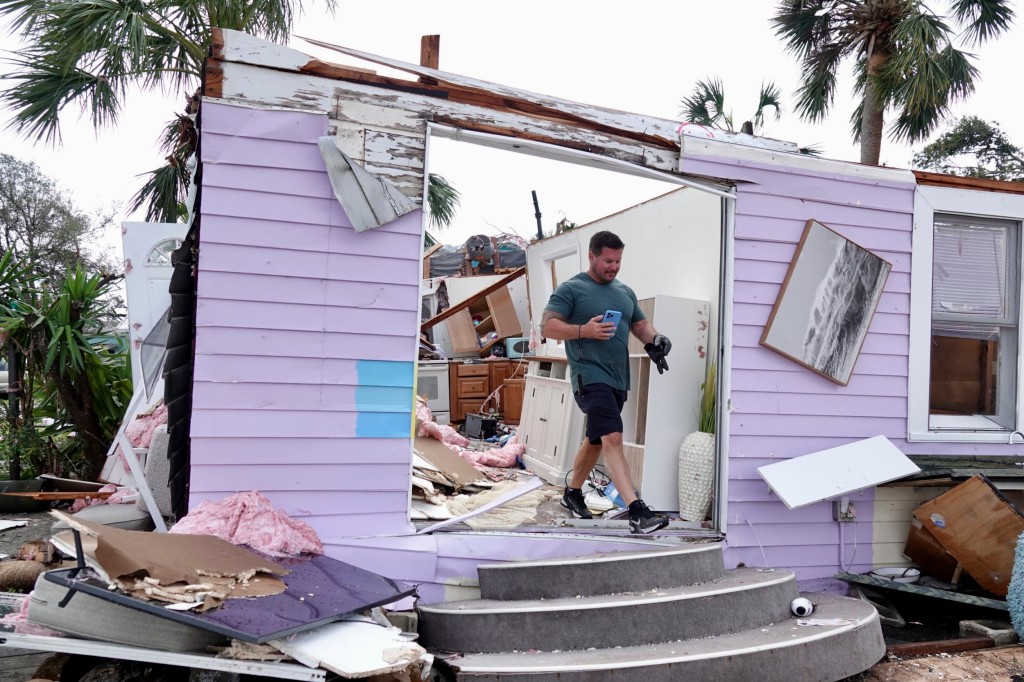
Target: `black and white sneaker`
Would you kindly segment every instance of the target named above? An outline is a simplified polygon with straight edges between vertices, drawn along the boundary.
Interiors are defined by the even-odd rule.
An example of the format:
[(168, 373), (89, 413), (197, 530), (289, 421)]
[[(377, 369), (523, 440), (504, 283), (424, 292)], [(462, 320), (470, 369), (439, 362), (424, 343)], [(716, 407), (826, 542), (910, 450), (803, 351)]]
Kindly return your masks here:
[(637, 499), (630, 504), (628, 510), (630, 528), (633, 533), (649, 534), (661, 529), (668, 525), (669, 519), (665, 516), (654, 513), (648, 507), (641, 499)]
[(561, 505), (570, 511), (575, 518), (584, 519), (592, 519), (593, 517), (586, 504), (582, 490), (566, 487), (561, 500)]

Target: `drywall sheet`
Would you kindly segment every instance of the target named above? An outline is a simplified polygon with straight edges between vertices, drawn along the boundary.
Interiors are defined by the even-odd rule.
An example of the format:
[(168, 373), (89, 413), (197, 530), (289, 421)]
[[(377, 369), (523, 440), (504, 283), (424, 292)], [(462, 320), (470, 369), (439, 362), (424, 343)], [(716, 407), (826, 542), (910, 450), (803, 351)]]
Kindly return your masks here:
[(903, 477), (921, 470), (883, 435), (882, 435), (760, 467), (757, 471), (790, 510), (825, 500), (840, 497), (849, 493)]

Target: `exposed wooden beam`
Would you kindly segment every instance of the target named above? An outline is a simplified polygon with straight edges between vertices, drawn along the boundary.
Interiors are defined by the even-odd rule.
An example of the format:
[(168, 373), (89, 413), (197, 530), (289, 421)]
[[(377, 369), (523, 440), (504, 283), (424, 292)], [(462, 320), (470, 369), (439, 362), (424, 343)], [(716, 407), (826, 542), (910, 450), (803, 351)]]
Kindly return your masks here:
[(1019, 182), (954, 176), (915, 170), (913, 173), (919, 184), (946, 187), (1018, 194), (1024, 194), (1024, 182)]
[(426, 35), (421, 37), (421, 48), (420, 65), (432, 69), (439, 69), (440, 34)]

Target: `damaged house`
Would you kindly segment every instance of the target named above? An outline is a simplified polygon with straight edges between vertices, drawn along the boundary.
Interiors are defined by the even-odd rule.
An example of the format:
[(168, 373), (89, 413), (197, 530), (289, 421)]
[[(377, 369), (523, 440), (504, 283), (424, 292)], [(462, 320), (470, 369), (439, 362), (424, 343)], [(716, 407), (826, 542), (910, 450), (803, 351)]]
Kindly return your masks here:
[[(406, 72), (404, 79), (324, 61), (226, 29), (215, 33), (197, 126), (200, 133), (194, 212), (171, 278), (171, 338), (194, 337), (191, 352), (168, 353), (165, 372), (173, 514), (240, 491), (257, 490), (318, 531), (328, 555), (417, 587), (422, 623), (433, 627), (427, 646), (500, 656), (482, 634), (496, 631), (494, 599), (577, 597), (485, 582), (503, 562), (534, 562), (533, 584), (573, 590), (581, 573), (602, 562), (566, 558), (626, 552), (658, 555), (645, 571), (679, 573), (679, 552), (718, 556), (719, 567), (691, 575), (692, 584), (718, 580), (723, 568), (752, 571), (767, 600), (752, 611), (784, 621), (797, 588), (835, 590), (834, 574), (909, 563), (902, 554), (913, 510), (938, 490), (882, 484), (916, 471), (915, 456), (1012, 456), (1024, 451), (1024, 399), (1018, 374), (1021, 351), (1019, 300), (1024, 192), (1018, 184), (976, 181), (799, 155), (796, 145), (574, 103), (334, 46), (343, 57)], [(634, 480), (652, 507), (680, 512), (679, 446), (696, 425), (702, 383), (717, 397), (717, 428), (701, 485), (709, 503), (653, 540), (630, 537), (625, 523), (473, 530), (457, 524), (434, 528), (411, 518), (412, 444), (424, 269), (422, 193), (431, 138), (456, 136), (464, 141), (662, 180), (679, 189), (571, 232), (535, 242), (526, 250), (530, 326), (535, 326), (554, 286), (585, 268), (588, 235), (599, 228), (616, 230), (629, 246), (620, 277), (633, 287), (656, 327), (674, 340), (669, 374), (654, 373), (641, 349), (630, 350), (634, 388), (625, 410), (627, 453)], [(564, 479), (582, 432), (559, 343), (541, 340), (526, 362), (519, 436), (527, 466), (553, 485)], [(819, 610), (848, 624), (820, 628), (799, 650), (826, 667), (821, 679), (837, 679), (864, 669), (882, 654), (876, 617), (822, 592)], [(759, 653), (723, 658), (751, 642), (723, 640), (720, 657), (657, 650), (626, 664), (639, 670), (686, 663), (698, 678), (708, 665), (765, 665)], [(597, 627), (596, 642), (554, 641), (544, 627), (508, 618), (504, 627), (525, 634), (513, 648), (581, 649), (639, 644)], [(728, 616), (690, 604), (673, 619), (693, 621), (677, 639), (734, 634), (750, 627), (752, 615)], [(828, 470), (851, 469), (857, 474), (838, 485), (797, 465), (782, 482), (771, 466), (831, 452)], [(521, 663), (466, 657), (465, 675), (525, 674)], [(490, 606), (460, 626), (443, 603), (482, 594)], [(763, 654), (798, 636), (795, 631), (753, 644)], [(580, 672), (579, 663), (560, 659), (536, 670)], [(792, 679), (791, 671), (771, 669), (768, 679)], [(791, 504), (794, 491), (807, 491), (806, 503)]]

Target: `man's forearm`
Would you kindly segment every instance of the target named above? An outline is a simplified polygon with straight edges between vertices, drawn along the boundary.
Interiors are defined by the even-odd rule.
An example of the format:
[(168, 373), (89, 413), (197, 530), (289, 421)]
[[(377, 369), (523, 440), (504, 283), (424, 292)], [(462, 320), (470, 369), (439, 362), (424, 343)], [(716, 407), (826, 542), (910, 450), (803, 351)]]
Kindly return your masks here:
[(648, 320), (644, 320), (633, 326), (632, 331), (633, 333), (642, 344), (652, 343), (658, 332)]
[(582, 336), (581, 325), (571, 324), (567, 322), (559, 316), (546, 310), (542, 318), (541, 332), (543, 337), (554, 340), (561, 341), (580, 338)]

